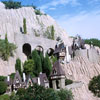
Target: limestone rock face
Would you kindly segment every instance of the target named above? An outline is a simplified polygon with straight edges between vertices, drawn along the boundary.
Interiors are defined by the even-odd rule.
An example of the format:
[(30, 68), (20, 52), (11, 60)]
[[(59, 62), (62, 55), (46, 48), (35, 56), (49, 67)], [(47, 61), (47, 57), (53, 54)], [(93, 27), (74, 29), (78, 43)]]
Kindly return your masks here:
[[(2, 39), (6, 38), (5, 37), (6, 32), (8, 37), (9, 42), (16, 44), (17, 47), (14, 58), (10, 58), (8, 62), (1, 60), (0, 61), (0, 75), (7, 75), (15, 71), (14, 66), (15, 68), (15, 62), (17, 58), (20, 58), (23, 63), (27, 58), (23, 52), (23, 46), (26, 42), (27, 43), (31, 46), (31, 50), (35, 49), (38, 45), (39, 46), (43, 47), (44, 52), (45, 52), (50, 48), (55, 48), (56, 41), (48, 39), (45, 35), (47, 35), (46, 33), (48, 29), (51, 25), (53, 25), (55, 30), (55, 39), (59, 36), (60, 36), (62, 40), (63, 40), (65, 44), (70, 45), (69, 37), (68, 36), (66, 32), (58, 25), (57, 24), (55, 20), (48, 15), (37, 15), (35, 14), (35, 10), (31, 7), (24, 7), (17, 9), (5, 9), (5, 5), (4, 4), (0, 2), (0, 38)], [(26, 20), (27, 34), (23, 34), (23, 21), (24, 17)], [(36, 36), (37, 35), (39, 36)]]
[(64, 66), (64, 69), (66, 73), (66, 77), (75, 81), (79, 81), (83, 83), (83, 85), (81, 85), (78, 89), (76, 85), (76, 88), (72, 89), (74, 96), (74, 100), (100, 100), (100, 99), (97, 98), (93, 96), (93, 94), (88, 90), (88, 86), (90, 79), (99, 74), (100, 74), (100, 59), (98, 63), (93, 63), (88, 60), (89, 59), (84, 56), (85, 57), (80, 56), (82, 57), (76, 57), (69, 63)]

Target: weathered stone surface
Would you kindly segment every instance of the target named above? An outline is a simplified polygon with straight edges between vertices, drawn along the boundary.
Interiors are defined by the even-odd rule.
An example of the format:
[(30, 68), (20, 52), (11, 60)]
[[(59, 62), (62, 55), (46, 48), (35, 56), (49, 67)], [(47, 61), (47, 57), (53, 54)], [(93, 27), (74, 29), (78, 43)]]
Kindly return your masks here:
[(93, 96), (93, 94), (88, 90), (88, 86), (90, 79), (99, 74), (100, 74), (100, 59), (98, 63), (94, 63), (90, 62), (88, 58), (80, 56), (80, 57), (78, 56), (69, 63), (64, 66), (64, 69), (66, 73), (66, 77), (75, 81), (79, 81), (83, 83), (82, 86), (78, 87), (77, 88), (77, 84), (75, 89), (75, 85), (74, 88), (72, 89), (74, 96), (74, 100), (100, 100), (100, 99), (97, 98)]
[[(65, 43), (65, 44), (70, 45), (69, 37), (68, 36), (64, 30), (58, 25), (57, 24), (54, 19), (53, 19), (49, 16), (48, 15), (44, 15), (40, 16), (41, 15), (36, 15), (33, 8), (31, 7), (24, 7), (17, 9), (5, 9), (5, 8), (4, 4), (0, 2), (0, 33), (1, 39), (4, 39), (5, 37), (6, 32), (8, 37), (9, 42), (16, 44), (17, 48), (15, 53), (15, 57), (10, 58), (8, 62), (6, 62), (2, 60), (0, 60), (0, 69), (3, 69), (0, 71), (0, 75), (7, 75), (15, 71), (14, 68), (15, 63), (16, 59), (16, 58), (20, 58), (23, 63), (27, 58), (23, 52), (23, 45), (26, 43), (30, 44), (33, 51), (37, 46), (42, 46), (45, 52), (50, 48), (54, 49), (56, 42), (56, 41), (51, 40), (46, 38), (46, 36), (44, 39), (44, 34), (48, 27), (52, 25), (54, 26), (55, 32), (55, 40), (59, 35), (61, 38)], [(26, 33), (26, 35), (21, 32), (21, 28), (23, 32), (23, 19), (26, 18), (27, 35)], [(38, 37), (35, 36), (36, 33), (40, 36)]]

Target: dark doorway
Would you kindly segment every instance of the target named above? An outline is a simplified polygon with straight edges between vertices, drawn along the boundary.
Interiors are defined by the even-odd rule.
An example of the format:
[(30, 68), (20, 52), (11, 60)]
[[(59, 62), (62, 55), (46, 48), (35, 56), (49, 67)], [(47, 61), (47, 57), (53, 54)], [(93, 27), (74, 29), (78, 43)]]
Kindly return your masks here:
[(28, 58), (30, 56), (31, 52), (31, 45), (27, 43), (26, 42), (23, 46), (23, 52)]

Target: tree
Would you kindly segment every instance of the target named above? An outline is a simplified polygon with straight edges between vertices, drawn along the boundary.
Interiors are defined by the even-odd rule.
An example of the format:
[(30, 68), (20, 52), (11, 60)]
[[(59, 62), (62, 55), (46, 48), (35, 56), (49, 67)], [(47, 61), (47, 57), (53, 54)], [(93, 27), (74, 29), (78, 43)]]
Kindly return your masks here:
[(5, 81), (6, 77), (4, 76), (0, 76), (0, 81)]
[(51, 36), (52, 40), (54, 40), (55, 30), (54, 31), (54, 26), (52, 24), (51, 29)]
[(9, 45), (7, 35), (6, 33), (5, 38), (5, 60), (9, 60), (8, 59), (10, 55), (9, 49)]
[(24, 66), (23, 64), (24, 71), (28, 76), (29, 74), (32, 75), (34, 74), (34, 66), (35, 68), (34, 64), (35, 65), (33, 60), (29, 59), (30, 60), (25, 61)]
[(56, 90), (49, 88), (48, 89), (47, 88), (45, 92), (44, 90), (44, 100), (63, 100), (61, 99), (60, 99), (59, 95), (58, 95)]
[(58, 95), (60, 98), (60, 100), (73, 100), (73, 96), (71, 91), (62, 89), (59, 91), (58, 90)]
[(91, 45), (91, 42), (93, 46), (97, 46), (100, 47), (100, 40), (93, 38), (91, 39), (85, 39), (85, 43)]
[(52, 70), (52, 66), (48, 55), (46, 53), (46, 57), (44, 59), (43, 68), (43, 72), (46, 73), (46, 74), (48, 78)]
[(5, 5), (6, 9), (17, 9), (21, 7), (21, 2), (15, 2), (12, 0), (8, 0), (10, 1), (2, 1)]
[(15, 51), (16, 47), (13, 43), (9, 43), (8, 40), (7, 35), (6, 33), (4, 41), (3, 39), (0, 39), (0, 58), (1, 56), (3, 60), (8, 60), (8, 59), (11, 55), (12, 57), (14, 52), (12, 51)]
[(26, 22), (26, 18), (23, 19), (23, 24), (24, 34), (28, 33), (27, 32)]
[(21, 75), (22, 75), (21, 66), (21, 60), (18, 58), (16, 61), (15, 67), (16, 71), (18, 70), (20, 74)]
[(5, 82), (1, 81), (0, 82), (0, 95), (4, 94), (6, 92), (7, 88), (7, 84)]
[(12, 92), (10, 98), (10, 100), (19, 100), (19, 96), (14, 93), (16, 92)]
[(6, 95), (1, 95), (0, 98), (0, 100), (10, 100), (10, 99), (9, 95), (5, 94)]
[(95, 94), (93, 95), (100, 97), (100, 75), (96, 76), (95, 76), (90, 80), (89, 85), (88, 87), (91, 92)]
[(32, 54), (32, 58), (34, 61), (34, 72), (37, 77), (41, 71), (42, 73), (42, 68), (41, 59), (37, 51), (38, 50), (33, 50), (31, 56)]

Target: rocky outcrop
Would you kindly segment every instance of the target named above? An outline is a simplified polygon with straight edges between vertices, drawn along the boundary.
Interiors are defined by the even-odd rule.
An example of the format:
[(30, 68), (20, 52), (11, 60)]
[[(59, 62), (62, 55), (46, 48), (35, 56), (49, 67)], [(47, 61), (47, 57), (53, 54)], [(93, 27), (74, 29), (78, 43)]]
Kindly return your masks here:
[(72, 61), (64, 66), (64, 68), (66, 73), (66, 77), (75, 81), (79, 81), (83, 83), (82, 86), (74, 88), (72, 89), (74, 96), (74, 100), (100, 100), (100, 99), (97, 98), (93, 96), (93, 94), (88, 90), (88, 86), (90, 79), (99, 74), (100, 74), (100, 59), (98, 63), (93, 63), (88, 60), (88, 58), (84, 57), (75, 57)]
[[(52, 25), (54, 26), (55, 32), (55, 40), (59, 35), (61, 38), (65, 43), (65, 44), (70, 45), (69, 37), (68, 36), (66, 32), (58, 25), (57, 24), (55, 20), (48, 15), (37, 15), (35, 14), (35, 10), (31, 7), (24, 7), (17, 9), (5, 9), (5, 5), (4, 4), (0, 2), (0, 38), (2, 39), (6, 38), (5, 37), (6, 32), (8, 37), (9, 42), (16, 44), (17, 47), (14, 58), (10, 58), (8, 62), (1, 60), (0, 61), (0, 75), (7, 75), (15, 71), (14, 68), (15, 63), (16, 59), (16, 58), (20, 58), (23, 63), (27, 58), (23, 52), (23, 45), (26, 43), (28, 43), (31, 47), (32, 50), (38, 46), (44, 47), (43, 48), (45, 53), (49, 48), (53, 48), (53, 50), (56, 43), (56, 41), (48, 39), (47, 38), (45, 35), (48, 28), (49, 27)], [(26, 18), (26, 20), (27, 34), (23, 34), (23, 19)]]

